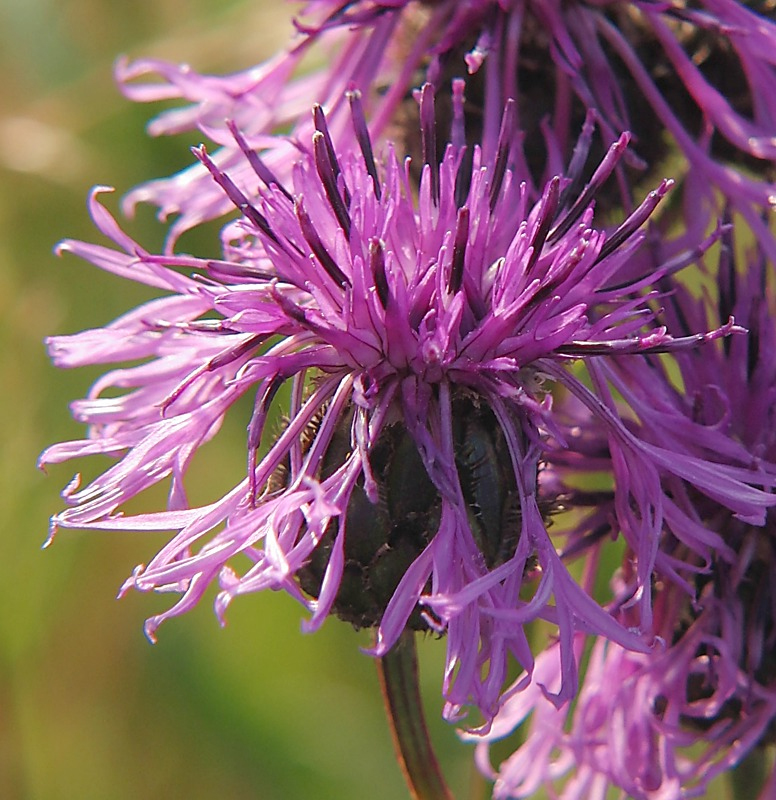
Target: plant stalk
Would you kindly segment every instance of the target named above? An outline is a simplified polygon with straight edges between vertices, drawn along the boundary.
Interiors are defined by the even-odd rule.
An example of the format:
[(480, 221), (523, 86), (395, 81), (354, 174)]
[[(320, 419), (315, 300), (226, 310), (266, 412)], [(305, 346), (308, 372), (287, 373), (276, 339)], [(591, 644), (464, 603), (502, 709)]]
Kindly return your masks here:
[(397, 757), (413, 800), (454, 800), (445, 781), (433, 750), (425, 721), (418, 680), (417, 652), (414, 632), (405, 630), (393, 648), (384, 656), (378, 659), (378, 670), (386, 712), (391, 728)]

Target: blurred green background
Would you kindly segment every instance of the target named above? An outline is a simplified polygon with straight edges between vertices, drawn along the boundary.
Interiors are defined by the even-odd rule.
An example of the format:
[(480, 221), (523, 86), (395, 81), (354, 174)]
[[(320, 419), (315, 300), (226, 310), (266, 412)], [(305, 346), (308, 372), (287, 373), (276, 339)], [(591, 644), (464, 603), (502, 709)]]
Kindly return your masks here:
[[(358, 651), (367, 639), (332, 619), (314, 636), (300, 633), (301, 609), (287, 597), (269, 593), (242, 598), (230, 608), (228, 628), (219, 629), (208, 601), (188, 615), (163, 627), (156, 647), (142, 636), (143, 618), (168, 606), (171, 597), (132, 594), (117, 603), (115, 593), (136, 564), (148, 561), (162, 543), (160, 536), (62, 531), (51, 549), (41, 551), (50, 515), (60, 507), (58, 492), (77, 469), (94, 470), (94, 465), (70, 463), (41, 474), (34, 466), (38, 452), (51, 442), (82, 436), (81, 427), (70, 420), (67, 403), (84, 393), (99, 371), (58, 372), (49, 363), (42, 344), (44, 336), (102, 325), (150, 295), (69, 256), (59, 259), (51, 251), (60, 237), (95, 238), (84, 204), (89, 187), (98, 182), (118, 188), (109, 205), (138, 182), (170, 173), (189, 163), (196, 135), (152, 141), (143, 128), (157, 107), (137, 106), (123, 99), (112, 81), (112, 63), (119, 53), (188, 62), (201, 71), (229, 72), (257, 63), (278, 48), (290, 31), (290, 3), (203, 0), (143, 0), (126, 4), (107, 0), (0, 0), (0, 323), (2, 327), (0, 412), (2, 477), (0, 523), (0, 798), (7, 800), (190, 798), (330, 799), (406, 797), (382, 709), (374, 661)], [(192, 474), (192, 497), (207, 500), (234, 483), (244, 464), (245, 419), (238, 408)], [(430, 641), (423, 646), (423, 684), (443, 766), (457, 790), (470, 781), (470, 752), (439, 719), (442, 643)], [(164, 231), (150, 209), (141, 209), (129, 230), (149, 248), (160, 245)]]
[[(67, 402), (82, 395), (101, 370), (57, 371), (47, 362), (43, 337), (102, 325), (152, 295), (70, 257), (56, 259), (51, 250), (61, 237), (96, 238), (84, 204), (93, 183), (115, 185), (109, 208), (137, 182), (169, 174), (191, 162), (189, 147), (200, 142), (195, 134), (152, 141), (143, 128), (159, 107), (137, 106), (123, 99), (112, 80), (112, 62), (121, 53), (183, 61), (204, 72), (230, 72), (257, 63), (275, 51), (289, 36), (293, 5), (271, 0), (143, 0), (126, 4), (107, 0), (0, 0), (0, 336), (0, 426), (0, 800), (134, 800), (138, 798), (258, 798), (262, 800), (390, 800), (407, 797), (383, 714), (374, 661), (358, 651), (369, 639), (332, 619), (315, 635), (300, 634), (301, 609), (286, 596), (268, 593), (240, 598), (229, 610), (229, 627), (220, 630), (208, 602), (160, 629), (159, 644), (151, 647), (141, 632), (144, 618), (169, 606), (171, 597), (131, 594), (116, 603), (115, 593), (136, 564), (148, 561), (165, 540), (162, 536), (62, 531), (51, 548), (42, 552), (50, 515), (62, 506), (57, 494), (78, 468), (93, 475), (99, 464), (69, 464), (38, 473), (34, 461), (46, 444), (83, 435), (68, 413)], [(458, 798), (482, 796), (483, 788), (472, 776), (471, 752), (441, 720), (440, 685), (444, 643), (428, 639), (421, 644), (422, 680), (430, 725), (444, 770)], [(244, 436), (250, 408), (236, 407), (217, 439), (208, 445), (190, 475), (191, 498), (204, 503), (234, 484), (244, 469)], [(149, 249), (160, 246), (165, 231), (150, 208), (141, 208), (127, 229)], [(186, 249), (202, 253), (214, 247), (216, 227), (185, 240)], [(721, 785), (717, 797), (733, 796)]]

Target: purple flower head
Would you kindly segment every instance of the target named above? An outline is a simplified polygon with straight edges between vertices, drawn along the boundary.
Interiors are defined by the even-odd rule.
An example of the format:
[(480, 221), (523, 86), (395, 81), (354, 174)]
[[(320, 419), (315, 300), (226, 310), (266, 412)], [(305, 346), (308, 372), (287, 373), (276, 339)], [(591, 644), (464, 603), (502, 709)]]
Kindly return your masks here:
[[(594, 643), (574, 709), (555, 707), (540, 691), (540, 683), (532, 683), (525, 691), (509, 696), (494, 721), (488, 740), (500, 738), (530, 718), (530, 729), (526, 741), (494, 771), (489, 761), (489, 742), (478, 743), (476, 759), (481, 770), (495, 781), (493, 798), (532, 798), (539, 789), (553, 787), (553, 796), (566, 800), (614, 797), (638, 800), (677, 800), (706, 796), (710, 782), (738, 763), (767, 737), (771, 737), (776, 705), (776, 695), (760, 685), (751, 686), (745, 675), (733, 668), (719, 639), (708, 631), (702, 636), (696, 629), (677, 644), (647, 655), (635, 653), (599, 637)], [(534, 674), (537, 681), (551, 687), (559, 685), (560, 674), (557, 645), (552, 645), (537, 658)], [(770, 800), (774, 787), (772, 776), (759, 796), (761, 800)], [(580, 633), (574, 642), (581, 657), (584, 638)], [(688, 675), (696, 694), (685, 697)], [(731, 716), (731, 709), (746, 708), (746, 713)], [(758, 789), (753, 786), (749, 796), (756, 797)]]
[[(769, 509), (763, 525), (755, 526), (713, 498), (675, 480), (669, 485), (672, 508), (660, 546), (654, 586), (654, 629), (665, 644), (647, 653), (630, 652), (614, 642), (595, 641), (575, 709), (556, 709), (535, 687), (504, 702), (487, 739), (498, 739), (531, 717), (527, 742), (493, 774), (487, 744), (481, 744), (477, 755), (482, 769), (497, 779), (495, 797), (527, 797), (540, 785), (563, 784), (563, 799), (603, 796), (611, 786), (634, 798), (680, 798), (705, 796), (710, 780), (774, 740), (776, 725), (776, 513)], [(657, 359), (640, 375), (628, 369), (631, 389), (649, 396), (650, 405), (638, 407), (646, 438), (692, 439), (701, 447), (717, 443), (720, 460), (772, 477), (776, 472), (776, 336), (773, 267), (758, 248), (748, 258), (745, 270), (737, 269), (732, 233), (728, 226), (722, 236), (717, 298), (696, 297), (674, 280), (666, 300), (666, 316), (678, 330), (688, 330), (716, 315), (734, 313), (749, 329), (747, 337), (733, 337), (701, 351), (676, 353), (682, 390)], [(627, 559), (616, 579), (616, 601), (611, 610), (627, 625), (636, 577)], [(538, 658), (533, 681), (558, 682), (558, 653), (555, 645)], [(762, 800), (773, 797), (776, 786), (773, 776), (762, 789)], [(588, 547), (594, 526), (587, 520)]]
[[(492, 160), (479, 148), (450, 145), (437, 157), (433, 88), (426, 84), (419, 99), (423, 161), (419, 176), (390, 149), (376, 160), (357, 94), (350, 95), (352, 147), (338, 148), (320, 106), (314, 109), (312, 142), (299, 150), (290, 185), (278, 180), (233, 124), (230, 130), (254, 176), (249, 198), (201, 147), (196, 156), (243, 216), (225, 230), (223, 259), (149, 253), (123, 233), (93, 193), (91, 216), (115, 248), (68, 240), (60, 246), (106, 270), (169, 292), (101, 329), (50, 339), (49, 348), (58, 366), (143, 361), (108, 372), (73, 410), (89, 427), (88, 439), (51, 446), (41, 457), (44, 464), (101, 452), (119, 460), (84, 489), (73, 483), (64, 493), (70, 507), (52, 520), (55, 527), (178, 531), (149, 563), (138, 567), (124, 587), (178, 593), (173, 607), (147, 621), (146, 632), (152, 640), (160, 623), (193, 607), (213, 581), (220, 585), (215, 611), (221, 620), (235, 596), (268, 588), (285, 590), (311, 612), (304, 629), (315, 630), (333, 612), (358, 626), (376, 626), (375, 655), (385, 654), (407, 626), (447, 632), (446, 717), (456, 719), (472, 704), (488, 719), (496, 708), (511, 655), (530, 673), (534, 663), (523, 625), (540, 617), (558, 626), (562, 679), (551, 698), (559, 704), (573, 696), (576, 683), (575, 632), (597, 633), (631, 651), (649, 650), (649, 583), (662, 527), (661, 471), (680, 476), (749, 518), (762, 518), (772, 497), (750, 486), (760, 480), (642, 440), (626, 424), (592, 365), (660, 352), (679, 352), (739, 330), (732, 321), (712, 331), (673, 338), (655, 320), (645, 288), (694, 258), (692, 253), (656, 267), (643, 255), (641, 227), (671, 186), (666, 180), (617, 226), (607, 231), (594, 225), (593, 198), (623, 157), (628, 137), (621, 135), (580, 191), (575, 190), (593, 128), (587, 123), (566, 177), (552, 177), (535, 203), (511, 163), (515, 107), (508, 102)], [(624, 627), (595, 603), (568, 573), (546, 528), (554, 500), (540, 497), (541, 467), (546, 441), (566, 442), (568, 433), (552, 410), (552, 386), (570, 390), (605, 430), (619, 467), (614, 494), (624, 536), (636, 555), (643, 598), (634, 623)], [(246, 392), (256, 397), (247, 435), (247, 476), (225, 496), (205, 506), (189, 507), (183, 475), (201, 444), (215, 435), (226, 412)], [(125, 517), (122, 504), (152, 485), (170, 478), (169, 506), (163, 511)], [(291, 386), (286, 423), (265, 452), (259, 451), (266, 422), (285, 383)], [(463, 142), (463, 84), (454, 85), (452, 142)]]
[[(220, 78), (198, 75), (190, 69), (148, 60), (119, 64), (117, 76), (128, 96), (141, 101), (178, 97), (191, 105), (162, 114), (150, 127), (154, 134), (198, 128), (221, 146), (213, 159), (239, 183), (250, 174), (223, 120), (234, 119), (254, 147), (267, 148), (263, 158), (276, 171), (285, 169), (288, 147), (265, 136), (290, 123), (298, 140), (307, 141), (311, 132), (308, 122), (297, 122), (299, 110), (317, 102), (325, 107), (332, 131), (340, 141), (348, 129), (346, 91), (361, 90), (372, 136), (414, 137), (416, 129), (411, 92), (425, 80), (434, 85), (440, 105), (447, 102), (451, 80), (467, 77), (469, 141), (479, 143), (489, 160), (498, 146), (501, 111), (508, 98), (516, 98), (516, 128), (523, 132), (513, 155), (535, 201), (547, 181), (562, 170), (587, 112), (598, 116), (601, 155), (627, 129), (634, 139), (618, 171), (618, 187), (609, 189), (610, 204), (631, 208), (633, 173), (624, 172), (624, 164), (654, 175), (675, 145), (684, 156), (688, 174), (700, 174), (750, 219), (776, 198), (771, 166), (776, 154), (776, 103), (770, 90), (776, 63), (776, 24), (766, 3), (755, 10), (735, 0), (705, 0), (690, 7), (686, 2), (625, 2), (621, 0), (528, 0), (440, 0), (436, 2), (335, 2), (307, 2), (298, 23), (299, 41), (285, 54), (246, 72)], [(193, 167), (176, 176), (139, 187), (127, 198), (129, 206), (141, 200), (157, 204), (164, 214), (181, 213), (171, 234), (226, 212), (224, 196), (209, 185), (205, 169)], [(301, 60), (313, 47), (333, 53), (331, 65), (300, 77), (296, 75)], [(148, 74), (162, 79), (162, 83), (135, 82)]]

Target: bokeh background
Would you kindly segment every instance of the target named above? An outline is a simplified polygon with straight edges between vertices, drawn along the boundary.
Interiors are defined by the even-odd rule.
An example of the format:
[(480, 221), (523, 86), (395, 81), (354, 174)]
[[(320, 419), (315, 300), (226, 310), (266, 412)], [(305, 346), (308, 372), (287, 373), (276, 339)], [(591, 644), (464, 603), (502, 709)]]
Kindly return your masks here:
[[(0, 797), (4, 800), (135, 800), (139, 798), (232, 798), (346, 800), (353, 797), (387, 800), (406, 796), (384, 719), (374, 661), (359, 651), (368, 639), (332, 619), (314, 636), (300, 633), (301, 608), (285, 596), (269, 593), (243, 598), (230, 609), (228, 628), (219, 629), (208, 601), (186, 617), (164, 627), (155, 647), (142, 636), (143, 618), (168, 606), (171, 597), (132, 594), (116, 602), (115, 593), (136, 564), (148, 561), (163, 541), (159, 536), (65, 531), (43, 552), (49, 516), (60, 507), (58, 492), (77, 468), (93, 475), (95, 464), (63, 465), (43, 474), (34, 466), (39, 451), (53, 441), (79, 437), (83, 430), (69, 418), (68, 401), (84, 393), (99, 371), (59, 372), (49, 365), (42, 343), (45, 336), (104, 324), (150, 295), (69, 256), (57, 259), (52, 248), (63, 237), (95, 239), (85, 206), (87, 191), (96, 182), (116, 186), (116, 200), (138, 182), (170, 173), (189, 163), (196, 135), (152, 141), (143, 127), (158, 107), (136, 106), (122, 98), (112, 79), (112, 64), (120, 53), (188, 62), (201, 71), (229, 72), (257, 63), (278, 48), (290, 32), (291, 3), (193, 0), (0, 0), (0, 408)], [(194, 468), (190, 488), (195, 499), (215, 498), (243, 469), (247, 407), (237, 410)], [(446, 772), (456, 787), (467, 787), (471, 770), (468, 750), (439, 719), (442, 643), (430, 641), (423, 646), (423, 679), (429, 714)], [(149, 248), (160, 245), (164, 231), (150, 209), (140, 209), (128, 229)], [(215, 245), (212, 230), (184, 245), (200, 252)]]
[[(119, 53), (187, 62), (199, 71), (220, 73), (244, 69), (273, 53), (290, 35), (293, 4), (272, 0), (0, 0), (0, 451), (0, 800), (153, 800), (157, 798), (293, 800), (393, 800), (407, 796), (385, 723), (374, 662), (359, 651), (369, 638), (334, 620), (310, 637), (300, 633), (301, 610), (289, 597), (268, 593), (240, 598), (230, 609), (228, 627), (220, 629), (207, 602), (161, 629), (158, 644), (152, 647), (142, 635), (142, 620), (168, 606), (169, 597), (132, 594), (116, 602), (115, 593), (136, 564), (148, 561), (163, 542), (164, 536), (62, 531), (51, 548), (42, 551), (50, 517), (61, 505), (58, 494), (77, 468), (92, 476), (105, 464), (63, 465), (43, 475), (34, 464), (45, 445), (83, 434), (69, 416), (67, 403), (85, 392), (100, 370), (57, 371), (49, 364), (42, 343), (45, 336), (102, 325), (152, 295), (71, 257), (57, 258), (51, 251), (61, 237), (95, 239), (84, 204), (93, 183), (115, 185), (114, 211), (122, 194), (144, 180), (168, 174), (191, 163), (190, 146), (200, 143), (194, 134), (154, 140), (145, 135), (145, 122), (161, 108), (134, 105), (121, 96), (112, 79), (112, 64)], [(440, 719), (443, 642), (426, 639), (421, 646), (422, 681), (432, 735), (456, 798), (484, 799), (487, 789), (473, 774), (470, 751)], [(192, 499), (211, 500), (235, 483), (244, 468), (244, 434), (251, 407), (238, 407), (193, 467), (189, 486)], [(160, 246), (165, 232), (150, 208), (140, 208), (126, 228), (149, 249)], [(215, 248), (217, 227), (183, 239), (183, 248), (202, 254)], [(724, 783), (715, 797), (730, 797)]]

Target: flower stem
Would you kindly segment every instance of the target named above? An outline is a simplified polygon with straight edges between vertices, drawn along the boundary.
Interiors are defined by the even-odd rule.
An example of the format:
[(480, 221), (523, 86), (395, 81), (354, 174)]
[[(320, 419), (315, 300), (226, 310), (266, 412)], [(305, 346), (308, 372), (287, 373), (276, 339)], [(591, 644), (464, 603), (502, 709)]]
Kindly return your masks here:
[(390, 651), (378, 660), (378, 669), (386, 712), (391, 726), (397, 756), (413, 800), (454, 800), (452, 795), (443, 777), (431, 744), (424, 716), (418, 681), (417, 651), (413, 631), (406, 630)]

